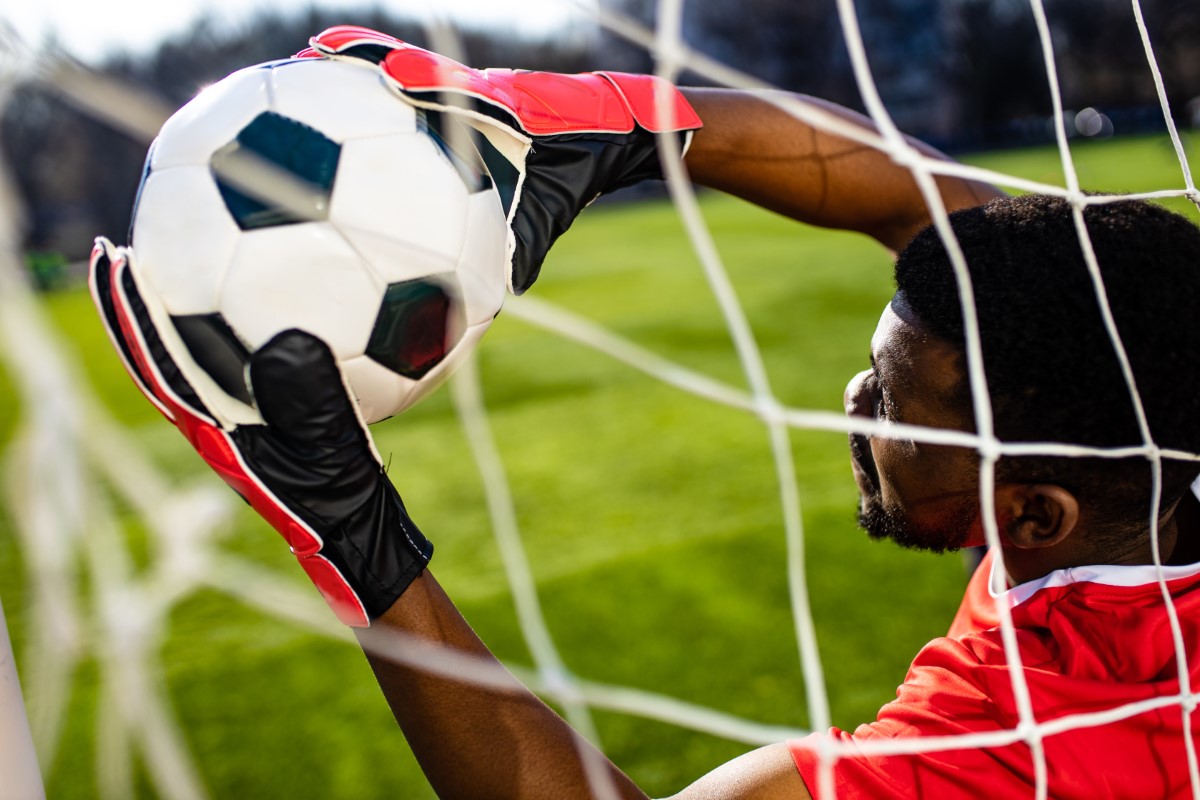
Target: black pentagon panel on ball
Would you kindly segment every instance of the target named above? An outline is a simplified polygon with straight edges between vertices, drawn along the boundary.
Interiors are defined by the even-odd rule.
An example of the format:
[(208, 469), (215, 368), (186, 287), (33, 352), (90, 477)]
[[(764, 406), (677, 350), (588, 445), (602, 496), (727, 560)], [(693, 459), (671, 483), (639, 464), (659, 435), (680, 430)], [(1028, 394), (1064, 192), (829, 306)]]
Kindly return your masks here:
[(388, 285), (366, 349), (366, 355), (378, 363), (410, 379), (419, 379), (444, 360), (445, 356), (458, 342), (465, 328), (461, 304), (444, 279), (421, 278)]
[(142, 194), (147, 181), (151, 173), (156, 142), (152, 142), (148, 150), (130, 216), (130, 225), (127, 236), (128, 236), (128, 241), (133, 242), (133, 228), (141, 203)]
[(171, 320), (195, 362), (228, 394), (249, 405), (254, 405), (245, 380), (245, 370), (251, 354), (219, 313), (190, 315), (174, 315)]
[(239, 132), (235, 140), (216, 151), (211, 157), (210, 166), (219, 191), (230, 213), (241, 229), (245, 230), (327, 219), (334, 182), (342, 147), (312, 127), (273, 112), (263, 112)]

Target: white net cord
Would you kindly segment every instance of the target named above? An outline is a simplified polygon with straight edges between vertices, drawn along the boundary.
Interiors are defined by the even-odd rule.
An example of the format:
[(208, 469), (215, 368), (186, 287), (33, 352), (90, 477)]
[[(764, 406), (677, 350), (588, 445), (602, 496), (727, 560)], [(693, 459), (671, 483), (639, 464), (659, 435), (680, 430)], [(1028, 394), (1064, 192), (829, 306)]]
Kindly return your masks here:
[[(778, 483), (790, 604), (811, 729), (829, 729), (831, 712), (809, 599), (800, 496), (789, 436), (790, 428), (854, 433), (968, 447), (980, 454), (980, 498), (987, 541), (1002, 560), (993, 504), (996, 464), (1003, 455), (1144, 456), (1155, 487), (1149, 527), (1156, 534), (1162, 459), (1198, 459), (1196, 454), (1161, 451), (1152, 439), (1084, 223), (1086, 207), (1123, 199), (1184, 197), (1200, 203), (1138, 0), (1131, 4), (1184, 186), (1131, 195), (1084, 195), (1069, 146), (1050, 28), (1041, 0), (1030, 0), (1054, 107), (1055, 130), (1065, 187), (925, 157), (902, 136), (878, 93), (852, 0), (838, 0), (837, 7), (857, 86), (876, 129), (869, 131), (793, 99), (690, 48), (682, 38), (683, 0), (659, 0), (653, 29), (590, 2), (563, 0), (592, 14), (600, 25), (652, 52), (659, 75), (674, 83), (685, 70), (730, 87), (754, 91), (806, 123), (877, 149), (912, 172), (958, 277), (977, 434), (874, 421), (783, 405), (776, 395), (749, 321), (708, 229), (672, 136), (661, 139), (669, 191), (723, 319), (746, 386), (733, 385), (680, 365), (543, 299), (529, 296), (509, 300), (505, 313), (612, 358), (694, 396), (758, 419), (767, 437)], [(115, 799), (133, 795), (135, 758), (141, 758), (159, 795), (184, 800), (207, 797), (200, 770), (172, 713), (157, 654), (172, 608), (202, 588), (216, 589), (266, 614), (344, 642), (349, 638), (308, 589), (222, 550), (217, 533), (229, 524), (230, 498), (211, 481), (179, 488), (165, 479), (93, 397), (20, 275), (16, 209), (10, 197), (0, 199), (0, 321), (0, 353), (22, 396), (23, 425), (7, 457), (7, 489), (31, 586), (28, 638), (22, 658), (34, 737), (27, 736), (7, 636), (0, 636), (0, 776), (17, 776), (30, 798), (42, 791), (35, 748), (46, 766), (54, 761), (76, 664), (89, 653), (99, 659), (101, 680), (97, 733), (98, 796)], [(953, 176), (1065, 197), (1072, 203), (1082, 250), (1144, 440), (1131, 448), (1090, 448), (1051, 442), (999, 442), (994, 431), (970, 276), (936, 184), (937, 176)], [(601, 747), (592, 711), (614, 710), (757, 746), (801, 736), (809, 731), (759, 723), (652, 692), (590, 681), (570, 671), (547, 626), (522, 540), (511, 491), (489, 423), (478, 366), (472, 359), (452, 381), (453, 401), (483, 481), (488, 511), (533, 667), (506, 665), (526, 685), (561, 704), (579, 735), (579, 754), (596, 799), (611, 800), (618, 794), (606, 764), (583, 740)], [(1113, 723), (1157, 709), (1178, 707), (1183, 714), (1191, 793), (1200, 799), (1200, 768), (1189, 722), (1198, 700), (1189, 679), (1188, 650), (1167, 584), (1155, 535), (1153, 555), (1174, 641), (1180, 685), (1178, 694), (1085, 714), (1039, 719), (1026, 682), (1008, 603), (996, 603), (1019, 724), (1011, 730), (956, 736), (840, 744), (828, 736), (819, 747), (821, 796), (834, 797), (833, 767), (841, 756), (918, 753), (1025, 743), (1031, 754), (1038, 800), (1049, 796), (1049, 770), (1043, 740), (1067, 731)], [(168, 112), (161, 102), (64, 61), (39, 57), (35, 78), (90, 115), (147, 142)], [(510, 673), (453, 650), (399, 636), (371, 634), (364, 645), (400, 662), (501, 691), (512, 690)], [(127, 504), (151, 534), (154, 560), (146, 570), (134, 570), (117, 502)], [(453, 30), (435, 18), (430, 37), (449, 55), (462, 48)], [(0, 98), (14, 85), (13, 73), (0, 70)]]

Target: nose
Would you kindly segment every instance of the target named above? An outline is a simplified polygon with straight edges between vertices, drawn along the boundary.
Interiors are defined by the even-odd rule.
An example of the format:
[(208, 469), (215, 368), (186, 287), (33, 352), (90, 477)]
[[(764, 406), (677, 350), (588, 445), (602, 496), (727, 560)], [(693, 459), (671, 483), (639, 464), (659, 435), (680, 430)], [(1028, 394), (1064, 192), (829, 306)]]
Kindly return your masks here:
[(844, 392), (844, 407), (847, 415), (872, 418), (876, 416), (878, 388), (873, 370), (864, 370), (851, 378)]

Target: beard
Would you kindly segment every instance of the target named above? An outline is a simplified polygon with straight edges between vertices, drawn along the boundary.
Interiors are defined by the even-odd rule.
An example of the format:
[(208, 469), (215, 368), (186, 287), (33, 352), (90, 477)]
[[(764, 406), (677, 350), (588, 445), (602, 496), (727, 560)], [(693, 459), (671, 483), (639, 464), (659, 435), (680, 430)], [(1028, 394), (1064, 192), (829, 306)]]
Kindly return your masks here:
[(861, 499), (857, 515), (857, 524), (874, 540), (889, 540), (904, 548), (942, 554), (963, 548), (968, 542), (977, 504), (973, 499), (954, 510), (936, 525), (916, 525), (902, 510), (885, 508), (878, 496)]
[(968, 544), (978, 509), (978, 500), (974, 497), (966, 497), (940, 514), (936, 523), (915, 523), (902, 509), (886, 507), (883, 502), (877, 473), (867, 437), (851, 434), (850, 439), (850, 452), (859, 477), (860, 499), (857, 515), (858, 525), (874, 540), (889, 540), (905, 548), (941, 554), (962, 548)]

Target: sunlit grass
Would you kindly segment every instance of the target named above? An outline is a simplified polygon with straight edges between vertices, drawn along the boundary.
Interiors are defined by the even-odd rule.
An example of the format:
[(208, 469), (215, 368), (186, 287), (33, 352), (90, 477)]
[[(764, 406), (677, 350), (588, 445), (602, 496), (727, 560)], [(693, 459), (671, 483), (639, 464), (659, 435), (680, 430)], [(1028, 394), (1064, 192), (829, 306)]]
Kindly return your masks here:
[[(583, 677), (648, 689), (763, 721), (800, 727), (809, 724), (787, 590), (779, 493), (764, 428), (748, 415), (700, 401), (502, 313), (479, 352), (491, 418), (515, 495), (522, 533), (552, 632), (570, 669)], [(426, 797), (430, 795), (357, 650), (304, 633), (213, 593), (201, 593), (178, 606), (162, 648), (164, 670), (179, 721), (213, 797)], [(965, 576), (958, 559), (920, 556), (866, 541), (852, 523), (854, 496), (842, 435), (796, 431), (791, 437), (803, 500), (811, 597), (836, 725), (853, 727), (890, 699), (916, 649), (947, 628)], [(837, 411), (845, 379), (865, 365), (869, 336), (891, 289), (889, 255), (861, 237), (806, 228), (726, 198), (709, 195), (703, 209), (744, 304), (778, 395), (790, 405)], [(555, 250), (533, 294), (590, 317), (667, 358), (744, 388), (745, 380), (717, 308), (669, 203), (593, 208)], [(438, 550), (433, 569), (496, 653), (516, 663), (529, 663), (490, 531), (478, 478), (445, 391), (374, 430), (394, 480)], [(106, 342), (83, 290), (49, 295), (46, 307), (108, 408), (172, 479), (213, 479), (170, 427), (136, 394)], [(599, 727), (607, 751), (651, 793), (667, 795), (745, 747), (639, 719), (601, 714)], [(1158, 138), (1081, 145), (1075, 150), (1085, 188), (1126, 192), (1183, 185), (1172, 150)], [(57, 798), (94, 798), (95, 667), (86, 664), (78, 675), (59, 757), (48, 768), (50, 795)], [(247, 510), (241, 510), (223, 546), (305, 584), (278, 537)], [(28, 639), (25, 617), (31, 595), (12, 531), (0, 526), (0, 590), (19, 651)], [(1044, 149), (983, 155), (974, 162), (1044, 181), (1062, 182), (1055, 150)], [(0, 433), (7, 437), (21, 416), (8, 378), (0, 372)]]

